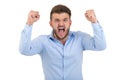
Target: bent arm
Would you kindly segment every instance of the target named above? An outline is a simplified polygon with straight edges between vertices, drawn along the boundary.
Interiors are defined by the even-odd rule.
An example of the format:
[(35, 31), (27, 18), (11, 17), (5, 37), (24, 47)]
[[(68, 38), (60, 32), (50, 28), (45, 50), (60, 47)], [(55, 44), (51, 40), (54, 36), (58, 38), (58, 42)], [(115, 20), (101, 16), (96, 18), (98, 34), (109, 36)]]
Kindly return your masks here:
[(20, 41), (19, 48), (20, 53), (26, 55), (31, 56), (29, 55), (34, 55), (41, 52), (42, 48), (42, 45), (40, 43), (39, 38), (37, 38), (31, 41), (32, 25), (28, 26), (30, 25), (26, 25), (22, 32), (21, 33), (21, 37)]
[(99, 23), (92, 23), (93, 30), (94, 36), (93, 37), (87, 34), (85, 34), (85, 37), (84, 35), (82, 42), (83, 40), (83, 49), (86, 50), (104, 50), (106, 47), (106, 43), (104, 33), (102, 29), (102, 28)]

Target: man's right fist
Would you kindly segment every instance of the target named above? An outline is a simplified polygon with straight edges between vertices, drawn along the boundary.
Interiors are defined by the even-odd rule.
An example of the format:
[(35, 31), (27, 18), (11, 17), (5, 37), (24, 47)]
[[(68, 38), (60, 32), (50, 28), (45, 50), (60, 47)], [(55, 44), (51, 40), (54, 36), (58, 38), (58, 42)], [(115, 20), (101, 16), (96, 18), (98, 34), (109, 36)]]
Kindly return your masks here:
[(38, 20), (39, 20), (40, 16), (38, 11), (35, 11), (31, 10), (28, 15), (28, 18), (26, 24), (31, 25)]

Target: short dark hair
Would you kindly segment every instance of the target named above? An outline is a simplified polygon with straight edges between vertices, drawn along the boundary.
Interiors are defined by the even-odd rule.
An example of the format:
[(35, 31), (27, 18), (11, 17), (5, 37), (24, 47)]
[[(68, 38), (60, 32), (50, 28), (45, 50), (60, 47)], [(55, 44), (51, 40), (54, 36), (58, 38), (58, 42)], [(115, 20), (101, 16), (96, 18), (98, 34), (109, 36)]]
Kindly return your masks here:
[(59, 4), (59, 5), (54, 6), (51, 11), (50, 14), (50, 20), (52, 20), (52, 14), (55, 13), (60, 13), (58, 14), (62, 13), (66, 13), (70, 16), (68, 17), (71, 17), (71, 11), (67, 6)]

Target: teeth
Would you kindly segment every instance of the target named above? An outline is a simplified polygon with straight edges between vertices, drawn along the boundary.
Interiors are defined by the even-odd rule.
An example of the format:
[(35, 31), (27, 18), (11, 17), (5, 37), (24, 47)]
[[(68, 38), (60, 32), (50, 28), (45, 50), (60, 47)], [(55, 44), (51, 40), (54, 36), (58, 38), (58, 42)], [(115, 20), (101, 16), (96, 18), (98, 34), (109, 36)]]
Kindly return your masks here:
[(64, 32), (65, 31), (65, 27), (58, 27), (59, 32), (62, 31)]
[(64, 27), (58, 27), (58, 29), (64, 29)]
[(63, 31), (64, 33), (65, 29), (59, 29), (59, 31)]

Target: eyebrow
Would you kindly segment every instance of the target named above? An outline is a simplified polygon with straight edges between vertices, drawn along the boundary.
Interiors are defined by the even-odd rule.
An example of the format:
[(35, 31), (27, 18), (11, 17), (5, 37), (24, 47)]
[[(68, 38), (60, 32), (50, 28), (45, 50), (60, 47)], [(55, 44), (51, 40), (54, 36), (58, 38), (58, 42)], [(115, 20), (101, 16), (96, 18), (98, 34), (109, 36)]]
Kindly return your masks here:
[[(65, 18), (62, 20), (66, 20), (70, 18)], [(59, 20), (59, 18), (55, 18), (55, 20)]]

